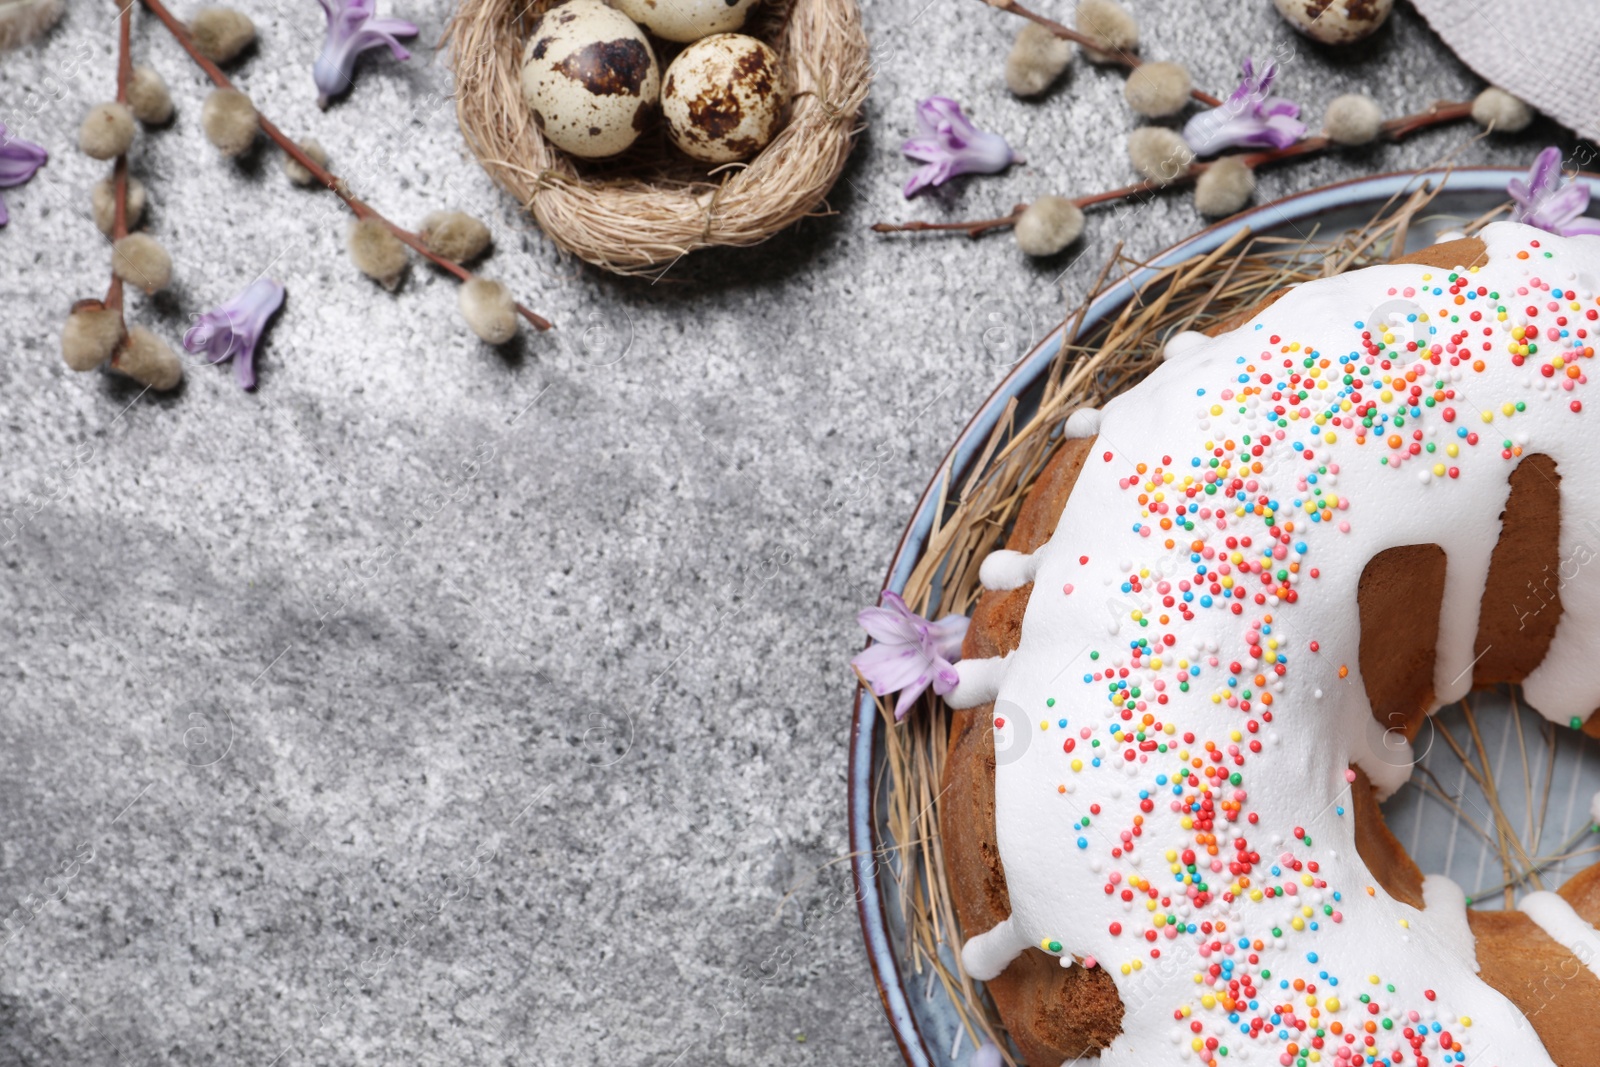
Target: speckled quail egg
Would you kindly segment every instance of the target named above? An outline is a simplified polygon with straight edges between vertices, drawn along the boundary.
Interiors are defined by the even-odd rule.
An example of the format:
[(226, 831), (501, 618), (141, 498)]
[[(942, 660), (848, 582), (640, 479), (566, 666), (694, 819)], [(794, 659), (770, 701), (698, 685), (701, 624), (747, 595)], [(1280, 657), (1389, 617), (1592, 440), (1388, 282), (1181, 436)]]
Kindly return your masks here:
[(768, 144), (779, 130), (788, 98), (780, 61), (770, 46), (752, 37), (735, 34), (716, 34), (688, 45), (669, 66), (663, 85), (662, 105), (671, 141), (687, 154), (705, 162), (721, 163), (749, 158)]
[(629, 147), (646, 126), (659, 96), (660, 78), (657, 61), (647, 37), (629, 18), (599, 0), (567, 0), (536, 18), (523, 55), (522, 91), (541, 135), (560, 149), (583, 158), (609, 157)]
[(750, 12), (759, 0), (612, 0), (613, 5), (649, 32), (666, 40), (683, 43), (691, 42), (713, 34), (737, 31), (743, 27)]
[(1314, 40), (1328, 44), (1345, 44), (1360, 40), (1376, 32), (1390, 16), (1394, 0), (1272, 0), (1278, 11), (1297, 31)]

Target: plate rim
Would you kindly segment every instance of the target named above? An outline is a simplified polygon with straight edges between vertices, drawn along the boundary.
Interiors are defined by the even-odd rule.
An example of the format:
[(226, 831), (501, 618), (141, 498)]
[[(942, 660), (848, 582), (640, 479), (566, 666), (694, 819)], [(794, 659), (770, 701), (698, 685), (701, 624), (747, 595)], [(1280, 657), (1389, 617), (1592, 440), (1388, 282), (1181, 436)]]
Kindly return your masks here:
[[(875, 875), (881, 840), (873, 814), (871, 779), (876, 753), (874, 737), (878, 722), (877, 706), (859, 682), (854, 690), (847, 781), (851, 869), (858, 915), (874, 983), (903, 1060), (910, 1067), (936, 1067), (906, 995), (901, 965), (888, 938), (882, 888)], [(1385, 172), (1323, 185), (1262, 204), (1204, 228), (1153, 255), (1141, 268), (1123, 277), (1090, 303), (1079, 328), (1091, 327), (1165, 267), (1193, 255), (1211, 251), (1254, 222), (1273, 215), (1273, 225), (1288, 224), (1353, 204), (1386, 200), (1429, 178), (1440, 180), (1441, 188), (1464, 193), (1503, 189), (1511, 178), (1526, 178), (1526, 170), (1492, 165)], [(987, 438), (1007, 402), (1030, 386), (1056, 356), (1067, 325), (1063, 320), (1012, 367), (966, 421), (935, 468), (893, 550), (881, 589), (900, 592), (928, 538), (940, 484), (947, 470), (964, 477), (977, 450)], [(1574, 176), (1600, 196), (1600, 175), (1580, 171)]]

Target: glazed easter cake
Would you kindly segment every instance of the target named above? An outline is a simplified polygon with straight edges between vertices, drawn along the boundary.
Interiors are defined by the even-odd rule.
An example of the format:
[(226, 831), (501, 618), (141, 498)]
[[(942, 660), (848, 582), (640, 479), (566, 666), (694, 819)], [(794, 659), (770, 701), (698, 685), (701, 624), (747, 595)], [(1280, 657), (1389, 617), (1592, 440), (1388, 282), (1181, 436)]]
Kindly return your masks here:
[(1224, 330), (1175, 336), (1155, 373), (1101, 410), (1077, 412), (1006, 542), (982, 564), (983, 594), (962, 648), (940, 818), (948, 880), (965, 936), (962, 966), (987, 986), (1025, 1063), (1034, 1066), (1084, 1060), (1112, 1067), (1200, 1064), (1587, 1067), (1600, 1062), (1600, 876), (1594, 868), (1505, 912), (1470, 910), (1455, 883), (1421, 873), (1385, 826), (1377, 804), (1410, 776), (1409, 744), (1427, 715), (1479, 685), (1520, 681), (1528, 703), (1562, 726), (1591, 727), (1600, 704), (1600, 567), (1579, 567), (1553, 606), (1531, 611), (1529, 583), (1600, 542), (1600, 430), (1584, 398), (1600, 310), (1600, 237), (1560, 237), (1520, 224), (1499, 223), (1411, 258), (1285, 289)]

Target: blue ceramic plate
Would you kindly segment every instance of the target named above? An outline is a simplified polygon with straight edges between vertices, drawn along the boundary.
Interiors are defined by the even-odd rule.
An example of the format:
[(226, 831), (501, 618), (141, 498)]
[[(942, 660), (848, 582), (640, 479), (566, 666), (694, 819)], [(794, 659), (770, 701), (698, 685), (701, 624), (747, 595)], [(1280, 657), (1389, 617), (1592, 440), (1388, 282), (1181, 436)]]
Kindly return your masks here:
[[(858, 688), (853, 713), (850, 762), (850, 811), (853, 867), (863, 933), (881, 999), (906, 1062), (913, 1067), (956, 1067), (970, 1055), (971, 1043), (957, 1040), (958, 1018), (941, 985), (912, 982), (902, 970), (904, 926), (892, 893), (890, 864), (874, 862), (889, 841), (883, 798), (873, 796), (872, 783), (882, 781), (883, 724), (870, 697)], [(1492, 168), (1379, 175), (1324, 187), (1254, 208), (1205, 230), (1153, 257), (1150, 265), (1112, 286), (1089, 307), (1081, 328), (1085, 332), (1117, 312), (1161, 268), (1213, 250), (1247, 226), (1256, 234), (1302, 238), (1315, 232), (1319, 239), (1333, 239), (1342, 231), (1366, 223), (1389, 198), (1405, 195), (1428, 179), (1443, 185), (1427, 214), (1474, 218), (1506, 200), (1506, 182), (1524, 172)], [(1064, 332), (1059, 327), (1013, 367), (955, 440), (945, 459), (960, 485), (1009, 402), (1015, 397), (1026, 411), (1036, 403), (1046, 372), (1060, 351)], [(1587, 800), (1600, 782), (1600, 748), (1586, 740), (1562, 745), (1556, 804), (1565, 806), (1565, 819), (1558, 810), (1548, 832), (1563, 841), (1587, 824)], [(899, 592), (925, 548), (936, 512), (939, 480), (937, 470), (910, 518), (888, 569), (885, 587)], [(1485, 855), (1452, 845), (1447, 857), (1419, 856), (1427, 868), (1451, 874), (1465, 887), (1479, 886)], [(1407, 789), (1387, 806), (1392, 826), (1402, 810), (1404, 825), (1420, 827), (1429, 819), (1454, 818), (1447, 810), (1425, 811), (1425, 799)], [(1412, 249), (1430, 244), (1441, 225), (1417, 221), (1409, 236)], [(1600, 175), (1580, 178), (1600, 195)], [(963, 1052), (952, 1058), (950, 1049), (959, 1044)], [(1505, 701), (1488, 693), (1485, 702)], [(1573, 867), (1586, 866), (1592, 855)]]

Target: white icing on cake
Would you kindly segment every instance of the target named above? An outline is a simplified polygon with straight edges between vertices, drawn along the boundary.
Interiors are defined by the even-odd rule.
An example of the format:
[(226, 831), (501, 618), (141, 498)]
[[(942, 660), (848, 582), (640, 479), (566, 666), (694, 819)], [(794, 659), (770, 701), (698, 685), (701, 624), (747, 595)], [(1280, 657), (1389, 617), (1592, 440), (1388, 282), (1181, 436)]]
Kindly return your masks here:
[(1178, 332), (1168, 339), (1163, 350), (1163, 360), (1168, 361), (1177, 360), (1204, 347), (1211, 340), (1205, 334), (1198, 331), (1187, 330)]
[[(1478, 963), (1474, 940), (1467, 918), (1467, 903), (1465, 893), (1458, 884), (1444, 875), (1429, 874), (1423, 880), (1423, 895), (1425, 908), (1430, 918), (1436, 918), (1441, 924), (1441, 934), (1451, 942), (1451, 946), (1476, 974), (1481, 969)], [(1453, 928), (1445, 928), (1448, 922)]]
[[(1397, 545), (1440, 544), (1448, 559), (1434, 686), (1446, 701), (1470, 687), (1481, 595), (1514, 464), (1525, 454), (1548, 453), (1564, 476), (1560, 540), (1563, 561), (1600, 542), (1600, 494), (1579, 487), (1600, 460), (1600, 434), (1583, 403), (1600, 290), (1600, 243), (1502, 222), (1484, 229), (1490, 263), (1474, 272), (1389, 264), (1296, 287), (1236, 332), (1178, 345), (1181, 354), (1104, 408), (1097, 440), (1051, 540), (1029, 559), (1035, 577), (1017, 649), (1004, 660), (962, 661), (954, 706), (997, 700), (996, 830), (1012, 908), (1008, 922), (966, 944), (962, 960), (973, 975), (996, 974), (1024, 945), (1101, 965), (1113, 976), (1125, 1008), (1121, 1034), (1099, 1058), (1103, 1067), (1298, 1063), (1312, 1034), (1323, 1032), (1318, 1064), (1343, 1067), (1353, 1054), (1474, 1067), (1548, 1067), (1552, 1061), (1514, 1005), (1478, 978), (1458, 888), (1430, 879), (1426, 912), (1389, 897), (1355, 851), (1347, 767), (1359, 765), (1386, 796), (1410, 776), (1411, 746), (1373, 722), (1358, 664), (1357, 581), (1373, 556)], [(1526, 683), (1527, 700), (1559, 723), (1600, 708), (1600, 567), (1577, 567), (1562, 593), (1563, 612), (1549, 656)], [(1416, 609), (1403, 586), (1391, 591), (1395, 632), (1412, 624)]]
[(1570, 951), (1591, 973), (1600, 979), (1600, 935), (1593, 926), (1575, 912), (1567, 900), (1556, 893), (1541, 891), (1526, 895), (1517, 906), (1555, 941)]
[(967, 660), (957, 665), (960, 680), (957, 685), (945, 698), (948, 705), (957, 709), (970, 708), (995, 700), (1001, 683), (1005, 676), (1005, 667), (1009, 657), (998, 659)]
[(1033, 555), (1007, 550), (999, 550), (989, 554), (980, 566), (980, 582), (985, 588), (993, 590), (1011, 590), (1019, 588), (1033, 581), (1038, 559)]
[(1097, 435), (1103, 416), (1103, 410), (1095, 408), (1080, 408), (1067, 417), (1063, 427), (1065, 438), (1072, 439), (1091, 437)]

